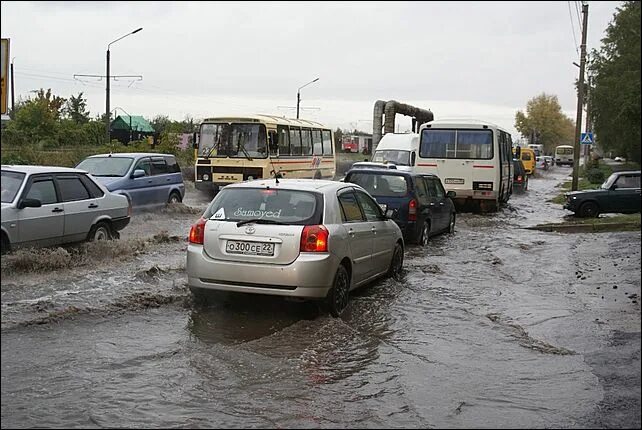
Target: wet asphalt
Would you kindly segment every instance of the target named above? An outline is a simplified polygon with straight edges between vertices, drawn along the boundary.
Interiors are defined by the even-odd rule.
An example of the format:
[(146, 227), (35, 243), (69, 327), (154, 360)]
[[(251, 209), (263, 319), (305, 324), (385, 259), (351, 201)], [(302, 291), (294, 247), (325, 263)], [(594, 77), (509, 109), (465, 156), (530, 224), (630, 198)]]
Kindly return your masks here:
[[(512, 196), (507, 206), (493, 214), (458, 214), (455, 234), (434, 237), (427, 248), (407, 247), (402, 278), (383, 279), (354, 292), (345, 315), (332, 319), (315, 305), (259, 296), (212, 294), (207, 304), (195, 304), (185, 284), (185, 249), (190, 224), (197, 219), (209, 198), (190, 189), (183, 208), (137, 213), (121, 235), (120, 245), (135, 244), (140, 250), (132, 253), (117, 250), (112, 257), (90, 256), (58, 271), (2, 271), (2, 325), (1, 428), (64, 427), (402, 428), (640, 428), (640, 232), (569, 234), (528, 230), (523, 227), (563, 220), (569, 213), (549, 202), (571, 170), (559, 167), (531, 179), (527, 193)], [(60, 257), (52, 251), (37, 258)]]

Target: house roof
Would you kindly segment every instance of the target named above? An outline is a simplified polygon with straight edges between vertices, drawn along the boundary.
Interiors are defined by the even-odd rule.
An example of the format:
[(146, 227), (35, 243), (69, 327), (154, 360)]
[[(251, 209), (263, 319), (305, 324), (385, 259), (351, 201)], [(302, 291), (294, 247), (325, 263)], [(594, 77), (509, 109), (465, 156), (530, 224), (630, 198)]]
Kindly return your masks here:
[(148, 121), (141, 116), (131, 115), (133, 116), (123, 115), (119, 115), (113, 120), (111, 124), (111, 128), (115, 130), (130, 130), (130, 118), (131, 120), (131, 129), (136, 131), (148, 133), (154, 133), (155, 131)]

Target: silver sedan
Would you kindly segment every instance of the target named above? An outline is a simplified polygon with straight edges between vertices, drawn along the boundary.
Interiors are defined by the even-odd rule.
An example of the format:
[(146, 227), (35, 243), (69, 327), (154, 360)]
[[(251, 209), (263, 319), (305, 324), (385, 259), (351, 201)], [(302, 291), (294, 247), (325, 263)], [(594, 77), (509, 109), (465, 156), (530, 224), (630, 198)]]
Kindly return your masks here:
[(398, 274), (402, 270), (404, 247), (402, 234), (396, 223), (383, 213), (376, 201), (358, 185), (322, 180), (281, 179), (277, 180), (258, 180), (229, 185), (222, 189), (213, 200), (200, 220), (191, 228), (187, 253), (188, 284), (195, 295), (203, 294), (203, 290), (218, 290), (325, 300), (332, 315), (339, 316), (347, 305), (349, 292), (382, 276)]
[(118, 232), (130, 222), (131, 207), (126, 197), (110, 193), (104, 186), (96, 182), (86, 171), (63, 167), (3, 165), (1, 170), (2, 178), (1, 235), (2, 253), (24, 246), (49, 246), (80, 241), (110, 239), (118, 237)]

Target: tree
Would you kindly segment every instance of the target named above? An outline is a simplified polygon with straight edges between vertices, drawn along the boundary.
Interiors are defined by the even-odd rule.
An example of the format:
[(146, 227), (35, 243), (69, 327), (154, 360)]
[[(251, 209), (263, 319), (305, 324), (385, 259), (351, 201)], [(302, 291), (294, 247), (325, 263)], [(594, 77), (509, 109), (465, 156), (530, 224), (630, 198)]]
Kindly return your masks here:
[(526, 114), (521, 111), (517, 111), (515, 118), (515, 128), (526, 138), (532, 143), (537, 143), (544, 144), (544, 153), (553, 153), (556, 146), (563, 144), (572, 144), (574, 139), (575, 127), (574, 121), (567, 117), (562, 111), (557, 96), (543, 93), (528, 101), (526, 109)]
[(337, 152), (341, 151), (342, 145), (343, 131), (338, 127), (335, 131), (334, 133), (335, 151), (336, 152)]
[(86, 108), (86, 99), (83, 98), (83, 92), (80, 92), (77, 97), (71, 96), (67, 101), (64, 108), (64, 112), (74, 123), (79, 124), (86, 124), (89, 120), (89, 112)]
[(599, 140), (599, 146), (606, 152), (612, 152), (616, 155), (622, 155), (639, 163), (641, 156), (641, 132), (640, 128), (641, 112), (641, 42), (640, 1), (625, 1), (622, 6), (617, 8), (613, 19), (608, 25), (599, 51), (593, 49), (589, 72), (593, 77), (593, 86), (589, 93), (591, 108), (590, 113), (596, 135)]

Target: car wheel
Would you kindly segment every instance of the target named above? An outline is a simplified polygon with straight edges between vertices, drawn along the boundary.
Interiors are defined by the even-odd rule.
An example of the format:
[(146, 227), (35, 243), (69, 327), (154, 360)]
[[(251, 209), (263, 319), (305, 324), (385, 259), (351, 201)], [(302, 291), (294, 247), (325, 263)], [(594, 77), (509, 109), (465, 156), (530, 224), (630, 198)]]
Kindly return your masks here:
[(416, 239), (416, 243), (420, 246), (424, 247), (428, 245), (429, 239), (430, 227), (430, 223), (427, 219), (423, 224)]
[(453, 234), (455, 230), (455, 227), (456, 217), (455, 213), (451, 213), (450, 218), (448, 229), (448, 233)]
[(396, 242), (390, 266), (388, 272), (388, 277), (395, 277), (399, 275), (402, 271), (404, 255), (403, 254), (403, 250), (402, 246)]
[(88, 239), (90, 241), (111, 240), (112, 238), (111, 229), (109, 225), (105, 222), (99, 222), (92, 228), (89, 234)]
[(330, 312), (333, 317), (339, 317), (348, 305), (350, 281), (348, 273), (344, 266), (340, 265), (338, 268), (334, 278), (333, 286), (328, 295), (327, 300)]
[(174, 191), (170, 194), (168, 201), (169, 204), (181, 203), (182, 200), (180, 194)]
[(579, 212), (579, 216), (582, 217), (593, 218), (598, 216), (599, 214), (599, 209), (598, 205), (594, 202), (584, 202), (580, 207)]
[(3, 233), (0, 238), (0, 254), (4, 255), (10, 251), (10, 245), (8, 240), (4, 233)]

